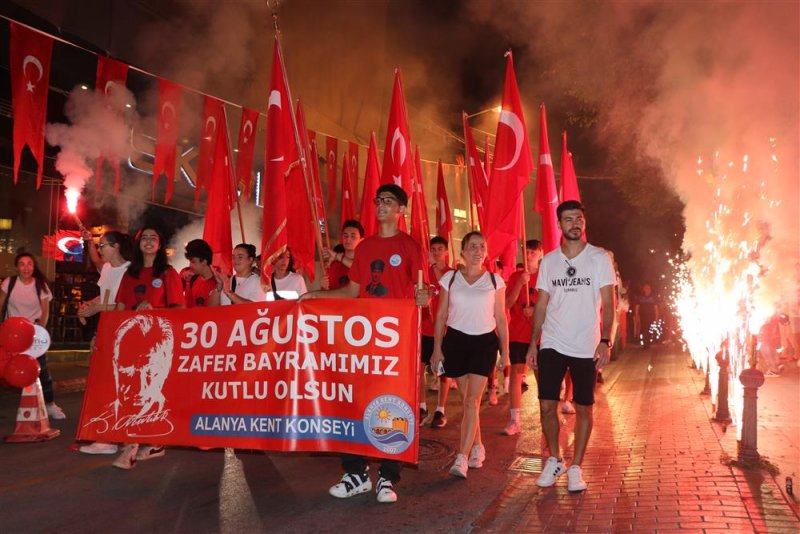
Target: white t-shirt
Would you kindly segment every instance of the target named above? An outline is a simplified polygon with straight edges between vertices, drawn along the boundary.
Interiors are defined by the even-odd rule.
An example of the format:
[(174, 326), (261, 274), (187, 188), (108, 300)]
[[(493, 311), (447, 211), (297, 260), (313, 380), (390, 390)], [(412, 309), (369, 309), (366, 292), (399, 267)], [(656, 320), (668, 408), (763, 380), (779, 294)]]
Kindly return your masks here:
[[(44, 287), (39, 295), (36, 294), (36, 284), (34, 279), (29, 284), (25, 284), (18, 278), (9, 296), (8, 292), (11, 276), (2, 282), (0, 288), (6, 295), (8, 300), (7, 317), (23, 317), (33, 322), (42, 318), (42, 301), (48, 301), (52, 299), (52, 295), (48, 288)], [(6, 318), (0, 318), (1, 321)]]
[(588, 243), (579, 255), (569, 261), (559, 247), (545, 255), (541, 262), (536, 284), (537, 289), (546, 291), (549, 295), (545, 319), (542, 330), (541, 347), (553, 349), (565, 355), (581, 358), (593, 358), (595, 350), (601, 338), (601, 305), (600, 288), (615, 284), (616, 278), (612, 263), (606, 251)]
[[(261, 302), (266, 300), (266, 296), (264, 291), (261, 286), (261, 282), (260, 277), (256, 274), (252, 274), (246, 278), (235, 277), (236, 283), (234, 293), (240, 297), (255, 302)], [(223, 293), (220, 297), (220, 305), (230, 305), (231, 301), (228, 296)]]
[[(306, 284), (303, 277), (297, 273), (289, 272), (285, 277), (280, 279), (274, 278), (276, 288), (279, 296), (284, 299), (291, 300), (297, 299), (301, 295), (307, 292)], [(271, 301), (275, 300), (271, 287), (268, 287), (267, 294), (267, 300)]]
[(117, 292), (121, 281), (130, 263), (127, 261), (118, 267), (114, 267), (108, 262), (104, 263), (101, 269), (100, 277), (97, 283), (100, 290), (100, 302), (103, 302), (105, 290), (109, 290), (109, 297), (108, 304), (115, 304)]
[[(505, 283), (501, 276), (494, 274), (496, 286), (492, 283), (490, 272), (486, 272), (471, 285), (467, 283), (463, 275), (458, 271), (449, 271), (442, 276), (439, 281), (440, 286), (448, 292), (448, 311), (447, 326), (469, 335), (481, 335), (496, 330), (496, 323), (494, 314), (496, 291), (505, 288)], [(457, 276), (451, 287), (450, 282), (453, 276)]]

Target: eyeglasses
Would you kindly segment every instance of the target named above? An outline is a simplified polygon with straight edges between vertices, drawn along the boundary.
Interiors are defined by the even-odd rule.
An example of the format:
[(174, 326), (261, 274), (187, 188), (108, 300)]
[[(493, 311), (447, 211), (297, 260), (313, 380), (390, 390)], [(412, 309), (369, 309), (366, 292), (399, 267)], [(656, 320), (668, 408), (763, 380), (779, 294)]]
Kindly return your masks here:
[(102, 250), (105, 246), (109, 246), (111, 244), (109, 243), (99, 243), (97, 246), (98, 250)]
[(377, 197), (373, 199), (373, 203), (377, 206), (383, 205), (386, 206), (391, 206), (394, 202), (399, 204), (399, 200), (393, 197)]

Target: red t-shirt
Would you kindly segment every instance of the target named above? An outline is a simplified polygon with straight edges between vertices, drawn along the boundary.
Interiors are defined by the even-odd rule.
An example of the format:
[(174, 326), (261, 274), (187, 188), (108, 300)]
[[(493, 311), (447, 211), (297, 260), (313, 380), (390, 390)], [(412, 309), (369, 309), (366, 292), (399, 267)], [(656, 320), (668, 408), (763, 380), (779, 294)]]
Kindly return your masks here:
[(184, 305), (183, 285), (180, 277), (175, 269), (170, 265), (161, 277), (153, 278), (153, 267), (142, 267), (138, 278), (134, 278), (126, 272), (120, 284), (116, 299), (118, 303), (123, 303), (126, 310), (131, 310), (146, 299), (154, 308), (164, 308), (177, 305)]
[[(429, 290), (432, 295), (430, 306), (423, 307), (421, 313), (421, 333), (423, 336), (434, 337), (435, 318), (438, 310), (441, 286), (438, 283), (439, 278), (437, 278), (433, 266), (429, 266), (428, 279), (431, 283)], [(441, 275), (443, 275), (453, 269), (447, 266)]]
[[(524, 284), (519, 293), (517, 300), (509, 310), (509, 341), (514, 342), (531, 343), (533, 318), (525, 316), (523, 310), (526, 304)], [(517, 271), (512, 274), (506, 287), (506, 299), (520, 278), (524, 271)], [(535, 304), (536, 291), (535, 284), (537, 273), (531, 274), (528, 286), (531, 306)]]
[(329, 289), (336, 289), (347, 285), (349, 281), (349, 274), (350, 268), (346, 267), (343, 263), (335, 259), (331, 264), (328, 271), (329, 281)]
[(350, 279), (359, 285), (359, 298), (414, 298), (416, 283), (419, 269), (423, 271), (423, 281), (427, 284), (427, 269), (422, 265), (423, 249), (414, 239), (404, 232), (399, 232), (393, 236), (384, 238), (376, 234), (361, 241), (355, 251), (355, 257), (349, 272)]
[(198, 276), (190, 278), (185, 291), (185, 299), (187, 308), (208, 306), (209, 299), (211, 294), (216, 288), (217, 281), (213, 276), (208, 279)]

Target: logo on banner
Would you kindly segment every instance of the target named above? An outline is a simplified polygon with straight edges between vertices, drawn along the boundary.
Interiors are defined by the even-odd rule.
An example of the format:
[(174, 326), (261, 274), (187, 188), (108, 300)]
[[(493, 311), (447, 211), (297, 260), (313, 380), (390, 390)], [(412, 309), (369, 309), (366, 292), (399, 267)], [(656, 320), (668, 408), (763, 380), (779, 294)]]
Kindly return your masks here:
[(114, 335), (112, 362), (115, 391), (115, 399), (107, 405), (106, 411), (99, 416), (91, 418), (84, 426), (98, 425), (97, 433), (102, 434), (111, 429), (122, 430), (130, 437), (154, 437), (168, 435), (175, 429), (170, 420), (163, 389), (171, 370), (174, 345), (174, 335), (171, 323), (166, 319), (149, 315), (136, 315), (120, 324)]
[(382, 452), (388, 454), (399, 454), (405, 451), (413, 442), (416, 427), (415, 414), (408, 403), (400, 397), (393, 395), (381, 395), (370, 402), (365, 410), (363, 420), (364, 429), (370, 443)]

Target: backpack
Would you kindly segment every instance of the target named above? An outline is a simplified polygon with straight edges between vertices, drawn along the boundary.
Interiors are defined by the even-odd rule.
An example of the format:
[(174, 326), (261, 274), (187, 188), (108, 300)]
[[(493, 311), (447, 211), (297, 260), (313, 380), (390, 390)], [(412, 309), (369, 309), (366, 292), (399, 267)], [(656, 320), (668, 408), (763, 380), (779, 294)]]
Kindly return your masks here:
[[(15, 275), (9, 278), (9, 284), (5, 302), (4, 302), (2, 311), (0, 313), (0, 320), (5, 320), (7, 317), (9, 303), (11, 296), (12, 291), (17, 281), (18, 276)], [(41, 293), (44, 288), (42, 284), (39, 279), (35, 278), (35, 283), (36, 293), (39, 298), (41, 298)]]

